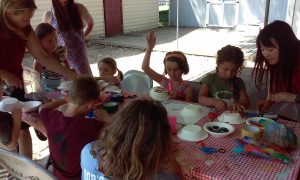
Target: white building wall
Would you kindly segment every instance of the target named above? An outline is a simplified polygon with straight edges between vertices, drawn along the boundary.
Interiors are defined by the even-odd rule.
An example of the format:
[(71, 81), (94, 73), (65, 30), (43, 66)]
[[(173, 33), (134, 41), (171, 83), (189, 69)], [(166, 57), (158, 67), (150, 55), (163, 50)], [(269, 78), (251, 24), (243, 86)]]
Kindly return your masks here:
[(37, 10), (35, 12), (34, 16), (31, 20), (31, 23), (34, 29), (35, 29), (36, 26), (40, 23), (41, 23), (42, 19), (42, 16), (44, 12), (52, 7), (52, 1), (50, 0), (35, 0), (35, 2), (37, 6)]
[(122, 4), (123, 10), (123, 32), (126, 33), (136, 31), (144, 30), (158, 27), (159, 17), (158, 0), (123, 0), (123, 6)]
[[(95, 35), (96, 34), (102, 36), (106, 35), (105, 34), (104, 20), (103, 7), (103, 1), (101, 0), (79, 0), (75, 1), (84, 4), (89, 11), (92, 16), (94, 20), (94, 27), (91, 33), (91, 35)], [(52, 1), (50, 0), (36, 0), (37, 9), (34, 16), (31, 21), (31, 23), (34, 29), (39, 23), (41, 23), (42, 17), (43, 12), (44, 12), (52, 7)]]

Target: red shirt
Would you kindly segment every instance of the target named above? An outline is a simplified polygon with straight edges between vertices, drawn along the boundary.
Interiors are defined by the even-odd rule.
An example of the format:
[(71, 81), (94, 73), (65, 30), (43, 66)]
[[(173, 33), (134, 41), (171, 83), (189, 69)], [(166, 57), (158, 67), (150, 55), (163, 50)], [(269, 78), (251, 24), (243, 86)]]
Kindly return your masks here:
[(51, 158), (53, 162), (53, 172), (56, 177), (61, 180), (64, 179), (80, 179), (81, 177), (80, 157), (81, 151), (85, 145), (97, 139), (102, 128), (104, 124), (99, 121), (94, 119), (90, 119), (79, 117), (64, 117), (62, 112), (56, 110), (50, 109), (42, 109), (40, 114), (46, 130), (49, 144), (50, 154)]
[(292, 89), (293, 87), (292, 91), (297, 94), (300, 94), (300, 55), (299, 57), (298, 64), (294, 75), (293, 78), (292, 85)]
[[(22, 79), (23, 68), (22, 67), (22, 63), (25, 53), (26, 41), (15, 34), (8, 35), (4, 34), (6, 33), (0, 32), (0, 69), (5, 70), (17, 76), (18, 78)], [(31, 26), (27, 26), (23, 31), (28, 36), (31, 30)]]

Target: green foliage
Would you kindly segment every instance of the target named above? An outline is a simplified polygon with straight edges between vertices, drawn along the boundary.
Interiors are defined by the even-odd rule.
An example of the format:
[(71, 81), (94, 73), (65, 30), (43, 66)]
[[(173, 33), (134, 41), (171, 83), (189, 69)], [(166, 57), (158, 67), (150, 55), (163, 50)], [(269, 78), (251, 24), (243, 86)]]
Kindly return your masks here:
[(164, 11), (159, 11), (159, 21), (162, 27), (163, 26), (167, 26), (168, 24), (169, 10), (162, 10)]

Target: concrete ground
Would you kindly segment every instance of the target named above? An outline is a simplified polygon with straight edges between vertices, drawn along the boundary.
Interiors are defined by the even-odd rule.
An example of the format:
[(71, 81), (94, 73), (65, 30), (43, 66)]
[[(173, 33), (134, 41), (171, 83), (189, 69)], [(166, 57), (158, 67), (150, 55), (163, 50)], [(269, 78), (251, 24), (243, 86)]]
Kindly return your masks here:
[[(176, 28), (172, 27), (158, 28), (154, 31), (156, 32), (157, 44), (152, 54), (150, 66), (158, 72), (163, 72), (163, 67), (162, 62), (167, 51), (171, 51), (178, 50), (182, 51), (186, 54), (190, 68), (189, 74), (182, 77), (186, 80), (195, 80), (208, 72), (215, 69), (215, 54), (220, 48), (228, 44), (235, 45), (241, 48), (245, 55), (247, 68), (253, 66), (252, 58), (255, 53), (255, 37), (258, 32), (258, 27), (248, 26), (244, 27), (237, 27), (236, 30), (224, 29), (190, 28), (180, 28), (178, 42), (176, 39)], [(90, 37), (87, 45), (89, 61), (94, 75), (97, 76), (99, 75), (97, 68), (97, 59), (105, 57), (111, 57), (116, 59), (119, 68), (124, 73), (132, 69), (141, 70), (141, 66), (144, 55), (144, 51), (146, 46), (146, 41), (147, 31), (142, 31), (128, 34), (124, 34), (106, 38), (95, 36)], [(31, 129), (33, 140), (33, 158), (37, 160), (41, 159), (49, 154), (48, 145), (47, 141), (41, 141), (37, 139), (32, 128)], [(27, 54), (22, 64), (26, 67), (32, 67), (32, 58), (30, 54)]]

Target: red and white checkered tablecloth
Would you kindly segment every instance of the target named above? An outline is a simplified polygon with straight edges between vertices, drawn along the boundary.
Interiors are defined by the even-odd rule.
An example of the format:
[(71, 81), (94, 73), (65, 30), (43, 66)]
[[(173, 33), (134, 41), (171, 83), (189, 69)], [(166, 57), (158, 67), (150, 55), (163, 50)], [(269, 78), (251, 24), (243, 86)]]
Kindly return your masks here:
[[(300, 150), (299, 146), (291, 155), (293, 162), (289, 164), (285, 164), (265, 159), (253, 155), (245, 154), (247, 155), (236, 154), (232, 153), (232, 149), (237, 146), (235, 139), (239, 137), (241, 132), (241, 128), (247, 124), (245, 123), (238, 125), (232, 125), (236, 128), (235, 132), (223, 138), (216, 138), (209, 135), (209, 136), (206, 140), (202, 141), (206, 146), (218, 149), (222, 148), (227, 151), (224, 153), (215, 153), (208, 155), (203, 152), (199, 149), (200, 146), (196, 143), (183, 141), (174, 136), (174, 140), (178, 148), (177, 155), (177, 159), (181, 165), (186, 178), (187, 179), (203, 179), (207, 180), (212, 179), (240, 179), (247, 180), (245, 179), (261, 180), (265, 179), (269, 180), (278, 179), (297, 179), (300, 166)], [(277, 121), (280, 122), (293, 129), (298, 138), (300, 137), (300, 123), (293, 122), (282, 120)], [(211, 120), (206, 117), (197, 122), (201, 126)]]

